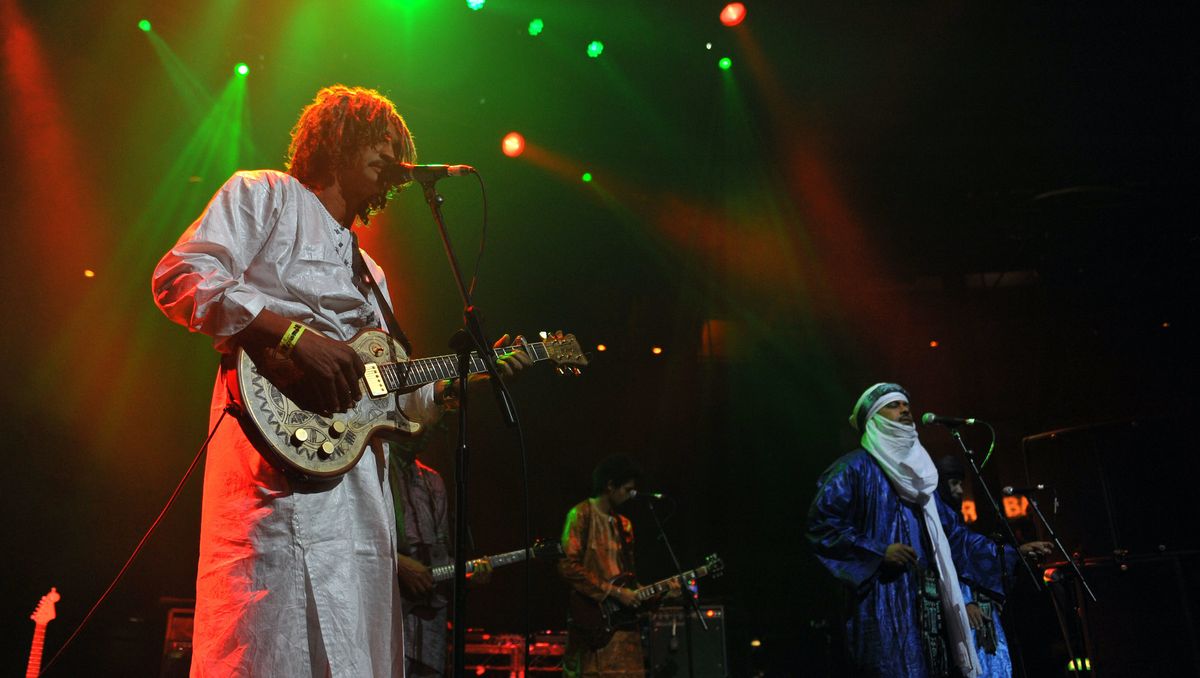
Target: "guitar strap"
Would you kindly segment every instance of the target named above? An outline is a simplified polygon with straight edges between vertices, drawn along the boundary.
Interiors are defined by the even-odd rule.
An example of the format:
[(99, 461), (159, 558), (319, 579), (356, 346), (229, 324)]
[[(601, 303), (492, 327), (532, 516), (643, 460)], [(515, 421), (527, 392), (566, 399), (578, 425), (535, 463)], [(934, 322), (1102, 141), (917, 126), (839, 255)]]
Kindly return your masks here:
[(354, 275), (359, 279), (365, 282), (373, 290), (379, 305), (390, 335), (399, 341), (408, 355), (412, 356), (412, 345), (396, 319), (391, 309), (390, 303), (379, 287), (364, 259), (358, 243), (357, 233), (352, 230), (353, 259), (352, 266)]

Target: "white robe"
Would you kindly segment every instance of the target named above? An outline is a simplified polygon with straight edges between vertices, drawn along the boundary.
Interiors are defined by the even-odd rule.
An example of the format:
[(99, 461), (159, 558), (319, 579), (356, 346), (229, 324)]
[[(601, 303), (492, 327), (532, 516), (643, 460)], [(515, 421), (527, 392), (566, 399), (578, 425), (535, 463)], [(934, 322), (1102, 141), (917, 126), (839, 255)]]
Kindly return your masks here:
[[(265, 461), (236, 420), (226, 417), (209, 446), (205, 469), (192, 666), (193, 677), (219, 676), (372, 678), (403, 675), (403, 649), (399, 591), (395, 575), (395, 521), (385, 456), (369, 447), (356, 466), (331, 486), (315, 490), (293, 482)], [(153, 286), (156, 302), (170, 319), (211, 336), (218, 351), (234, 351), (229, 339), (266, 308), (343, 341), (365, 327), (384, 327), (377, 305), (354, 286), (351, 270), (352, 235), (331, 217), (315, 195), (292, 176), (273, 171), (235, 173), (155, 269)], [(428, 423), (440, 415), (432, 400), (432, 385), (401, 397), (401, 406), (410, 419)], [(227, 398), (222, 367), (213, 394), (210, 423), (217, 421)], [(383, 272), (367, 257), (367, 263), (386, 294)]]

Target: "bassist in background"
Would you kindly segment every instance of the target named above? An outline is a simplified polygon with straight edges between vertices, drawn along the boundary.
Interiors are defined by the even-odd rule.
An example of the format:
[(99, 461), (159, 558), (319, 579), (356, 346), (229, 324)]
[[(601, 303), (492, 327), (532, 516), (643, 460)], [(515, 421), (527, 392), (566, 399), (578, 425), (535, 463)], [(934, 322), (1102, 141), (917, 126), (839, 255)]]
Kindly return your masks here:
[[(403, 599), (405, 670), (407, 678), (445, 675), (447, 662), (447, 641), (448, 597), (433, 580), (430, 567), (453, 564), (448, 503), (444, 480), (437, 471), (417, 459), (430, 442), (434, 430), (444, 430), (444, 422), (426, 428), (417, 437), (391, 441), (389, 473), (396, 514), (398, 578)], [(475, 560), (475, 569), (468, 574), (470, 585), (480, 585), (490, 580), (491, 567), (487, 559)]]
[[(618, 508), (633, 496), (640, 471), (626, 454), (608, 456), (596, 466), (592, 475), (592, 497), (574, 506), (568, 513), (562, 536), (563, 557), (559, 563), (559, 573), (572, 586), (572, 597), (581, 596), (598, 605), (611, 597), (627, 608), (636, 608), (639, 603), (632, 590), (610, 583), (622, 574), (634, 572), (634, 539), (631, 520), (617, 513)], [(590, 622), (573, 611), (570, 625), (563, 672), (564, 677), (631, 678), (645, 675), (640, 635), (635, 625), (629, 628), (618, 628), (606, 644), (596, 649), (590, 639), (596, 629), (587, 628)]]

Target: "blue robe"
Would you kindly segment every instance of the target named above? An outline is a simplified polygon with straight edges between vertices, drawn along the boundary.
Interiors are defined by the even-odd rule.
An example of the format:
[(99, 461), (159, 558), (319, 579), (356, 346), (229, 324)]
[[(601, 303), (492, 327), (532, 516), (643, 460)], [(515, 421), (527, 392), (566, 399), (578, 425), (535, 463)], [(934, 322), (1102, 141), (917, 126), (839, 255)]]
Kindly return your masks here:
[[(808, 517), (807, 538), (821, 563), (848, 588), (849, 616), (845, 628), (848, 651), (860, 676), (929, 676), (916, 605), (921, 584), (916, 573), (933, 567), (920, 507), (901, 501), (881, 467), (861, 448), (839, 458), (822, 474)], [(935, 495), (938, 510), (961, 582), (974, 586), (1001, 601), (1003, 588), (1000, 555), (996, 543), (967, 529), (951, 508)], [(891, 543), (909, 544), (918, 554), (919, 567), (895, 571), (881, 570), (884, 553)], [(1014, 549), (1004, 548), (1004, 571), (1011, 571), (1017, 556)]]

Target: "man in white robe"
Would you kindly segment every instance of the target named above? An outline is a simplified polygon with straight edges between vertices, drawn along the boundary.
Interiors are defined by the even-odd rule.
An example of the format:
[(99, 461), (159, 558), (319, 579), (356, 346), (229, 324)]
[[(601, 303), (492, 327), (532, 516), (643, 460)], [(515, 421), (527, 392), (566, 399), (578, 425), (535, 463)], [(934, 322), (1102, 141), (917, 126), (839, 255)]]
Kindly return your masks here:
[[(293, 129), (287, 173), (268, 170), (235, 173), (156, 267), (152, 287), (158, 307), (174, 321), (211, 337), (222, 358), (210, 410), (210, 425), (217, 423), (229, 399), (226, 380), (236, 378), (236, 349), (284, 348), (303, 373), (301, 385), (314, 412), (346, 412), (360, 399), (361, 359), (344, 342), (364, 328), (386, 326), (377, 298), (353, 269), (356, 240), (350, 228), (384, 206), (392, 189), (380, 175), (389, 164), (416, 161), (412, 136), (391, 102), (373, 90), (335, 86), (321, 90)], [(268, 463), (244, 421), (228, 416), (219, 425), (208, 448), (204, 484), (192, 666), (192, 676), (373, 678), (404, 675), (399, 591), (396, 578), (394, 513), (383, 444), (372, 444), (351, 471), (322, 485), (295, 479)], [(430, 424), (441, 415), (441, 400), (452, 397), (453, 382), (442, 380), (398, 397), (398, 405), (410, 420)], [(502, 357), (497, 368), (507, 377), (530, 362), (520, 351)], [(385, 274), (364, 252), (362, 262), (387, 298)], [(296, 339), (293, 322), (307, 327)]]

